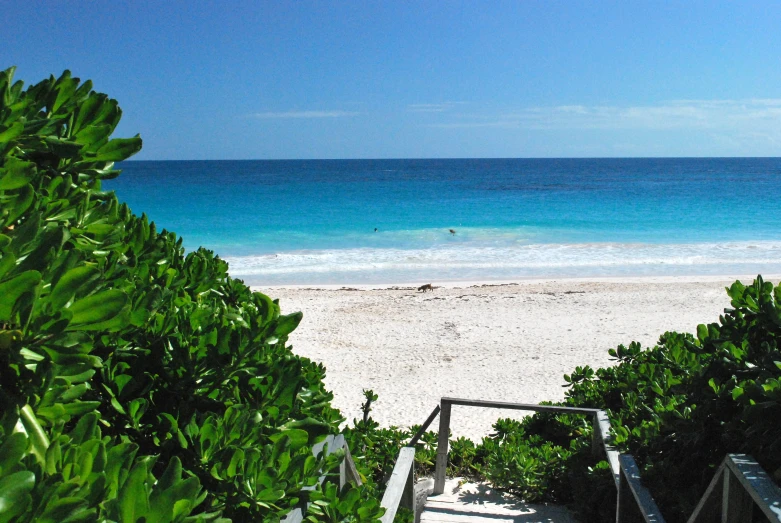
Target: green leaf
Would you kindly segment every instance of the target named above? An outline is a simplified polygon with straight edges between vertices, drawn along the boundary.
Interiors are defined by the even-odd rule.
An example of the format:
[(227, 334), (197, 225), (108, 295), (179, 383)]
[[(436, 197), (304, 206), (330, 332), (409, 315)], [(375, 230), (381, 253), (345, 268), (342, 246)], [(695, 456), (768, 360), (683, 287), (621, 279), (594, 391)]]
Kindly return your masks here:
[(172, 487), (181, 480), (182, 469), (181, 462), (178, 457), (174, 456), (171, 459), (162, 476), (157, 481), (156, 487), (162, 490), (166, 490)]
[(21, 471), (0, 479), (0, 523), (8, 522), (16, 516), (25, 512), (31, 501), (30, 493), (33, 489), (35, 485), (35, 475), (29, 471)]
[(316, 439), (331, 432), (333, 428), (329, 424), (310, 417), (300, 420), (292, 421), (284, 424), (279, 428), (282, 430), (298, 429), (305, 430), (310, 435), (309, 444), (314, 443)]
[(275, 443), (286, 437), (289, 438), (291, 448), (295, 450), (304, 446), (308, 443), (309, 435), (305, 430), (297, 429), (288, 429), (270, 436), (270, 440)]
[(73, 97), (73, 95), (79, 83), (78, 78), (71, 78), (71, 73), (66, 69), (57, 81), (56, 88), (57, 95), (50, 109), (51, 113), (55, 113), (60, 107)]
[(91, 266), (80, 266), (72, 269), (65, 273), (57, 283), (49, 298), (53, 309), (58, 309), (66, 305), (78, 291), (80, 287), (96, 278), (100, 275), (100, 271), (96, 268)]
[(101, 147), (96, 152), (94, 158), (85, 158), (85, 160), (95, 162), (114, 162), (124, 160), (141, 150), (142, 146), (142, 140), (137, 134), (136, 137), (124, 139), (119, 138), (111, 140)]
[(24, 129), (24, 122), (16, 122), (11, 125), (4, 131), (0, 133), (0, 144), (7, 143), (21, 135)]
[(2, 281), (7, 273), (16, 266), (17, 259), (12, 252), (6, 252), (0, 259), (0, 281)]
[(70, 496), (72, 497), (64, 497), (50, 501), (46, 506), (46, 511), (37, 519), (42, 523), (58, 523), (65, 522), (70, 523), (95, 521), (95, 510), (88, 508), (87, 500), (81, 497)]
[(20, 432), (10, 434), (0, 447), (0, 477), (6, 474), (10, 468), (18, 463), (24, 455), (27, 449), (28, 441), (26, 436)]
[(92, 93), (87, 99), (83, 101), (75, 112), (76, 116), (73, 126), (76, 134), (85, 127), (91, 125), (99, 125), (105, 122), (113, 128), (116, 126), (116, 118), (112, 118), (111, 122), (106, 122), (106, 117), (112, 113), (116, 113), (116, 101), (110, 99), (104, 94)]
[(273, 333), (278, 337), (286, 336), (295, 330), (301, 321), (303, 316), (302, 312), (297, 312), (287, 315), (280, 315), (277, 321), (277, 325)]
[(270, 489), (265, 489), (259, 492), (256, 497), (256, 500), (262, 502), (273, 502), (277, 501), (281, 499), (285, 496), (285, 490), (276, 489), (268, 488)]
[(34, 163), (21, 160), (13, 157), (9, 157), (0, 171), (0, 190), (10, 190), (17, 189), (26, 185), (33, 179), (36, 173), (36, 167)]
[(75, 141), (88, 147), (92, 146), (97, 143), (99, 144), (107, 139), (113, 129), (110, 125), (88, 125), (81, 130), (73, 137)]
[(41, 463), (45, 463), (46, 452), (50, 444), (50, 440), (37, 418), (31, 406), (28, 404), (20, 409), (20, 419), (31, 445), (31, 451)]
[(718, 394), (720, 389), (720, 387), (714, 379), (715, 378), (710, 378), (708, 382), (709, 385), (714, 392)]
[(118, 498), (120, 509), (121, 521), (136, 522), (140, 518), (145, 516), (149, 511), (149, 496), (147, 488), (147, 482), (149, 475), (149, 471), (155, 459), (150, 457), (140, 458), (132, 468), (128, 477), (118, 493)]
[(701, 341), (705, 340), (708, 336), (708, 331), (707, 326), (703, 324), (699, 324), (698, 326), (697, 324), (697, 338)]
[(19, 191), (7, 207), (8, 214), (5, 218), (5, 222), (11, 224), (15, 222), (22, 214), (26, 212), (33, 202), (34, 194), (34, 189), (30, 184), (26, 184), (19, 189)]
[(74, 158), (78, 156), (83, 146), (76, 142), (60, 138), (50, 136), (45, 138), (45, 141), (52, 153), (61, 158)]
[(121, 314), (129, 302), (127, 295), (123, 291), (112, 289), (96, 293), (76, 301), (68, 308), (73, 314), (68, 330), (114, 330), (127, 324), (128, 319)]
[(37, 271), (26, 271), (4, 282), (0, 283), (0, 321), (12, 322), (13, 318), (14, 307), (22, 295), (33, 290), (38, 285), (41, 280), (41, 274)]

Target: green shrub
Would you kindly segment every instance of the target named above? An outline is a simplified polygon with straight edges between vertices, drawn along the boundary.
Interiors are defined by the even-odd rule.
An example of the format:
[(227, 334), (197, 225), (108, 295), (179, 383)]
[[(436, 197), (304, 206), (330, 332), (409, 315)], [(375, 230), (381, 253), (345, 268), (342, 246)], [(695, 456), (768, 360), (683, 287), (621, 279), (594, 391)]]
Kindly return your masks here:
[[(778, 343), (781, 334), (781, 285), (775, 287), (760, 276), (749, 287), (737, 282), (727, 289), (732, 307), (714, 323), (697, 327), (697, 336), (667, 331), (654, 348), (643, 350), (637, 342), (608, 351), (618, 361), (616, 366), (600, 369), (578, 368), (564, 380), (570, 385), (564, 405), (607, 409), (618, 448), (634, 455), (643, 472), (643, 483), (648, 486), (668, 521), (685, 521), (691, 514), (726, 453), (749, 453), (778, 481), (781, 477), (781, 359)], [(614, 488), (606, 462), (590, 463), (586, 453), (592, 435), (584, 418), (538, 414), (513, 425), (497, 423), (498, 435), (483, 442), (488, 451), (487, 465), (480, 470), (498, 486), (520, 493), (529, 499), (574, 503), (584, 520), (609, 521), (615, 516), (610, 510), (599, 513), (600, 506), (614, 507)]]
[(312, 445), (328, 433), (336, 433), (342, 417), (330, 404), (332, 396), (323, 386), (324, 367), (292, 353), (285, 341), (301, 319), (301, 313), (281, 315), (278, 302), (229, 277), (227, 264), (203, 248), (185, 255), (180, 238), (135, 215), (111, 193), (101, 191), (101, 180), (119, 175), (112, 162), (126, 159), (141, 148), (141, 138), (110, 139), (122, 113), (115, 101), (65, 72), (23, 90), (22, 82), (13, 82), (13, 67), (0, 75), (0, 521), (157, 521), (276, 520), (307, 499), (329, 500), (324, 507), (338, 506), (339, 520), (376, 520), (382, 512), (367, 488), (345, 491), (349, 504), (326, 489), (303, 490), (335, 470), (341, 455), (313, 457)]

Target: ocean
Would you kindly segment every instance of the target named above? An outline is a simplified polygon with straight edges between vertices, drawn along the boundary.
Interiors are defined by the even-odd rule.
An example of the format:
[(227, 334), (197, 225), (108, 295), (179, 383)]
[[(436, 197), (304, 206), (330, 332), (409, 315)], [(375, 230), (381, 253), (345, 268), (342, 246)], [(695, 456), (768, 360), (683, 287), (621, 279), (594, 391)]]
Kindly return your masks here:
[(188, 251), (202, 246), (214, 251), (230, 263), (230, 274), (254, 285), (378, 284), (508, 280), (569, 277), (781, 274), (781, 158), (714, 158), (634, 159), (507, 159), (239, 161), (125, 161), (119, 178), (104, 182), (104, 189), (112, 190), (138, 214), (146, 213), (159, 227), (180, 234)]

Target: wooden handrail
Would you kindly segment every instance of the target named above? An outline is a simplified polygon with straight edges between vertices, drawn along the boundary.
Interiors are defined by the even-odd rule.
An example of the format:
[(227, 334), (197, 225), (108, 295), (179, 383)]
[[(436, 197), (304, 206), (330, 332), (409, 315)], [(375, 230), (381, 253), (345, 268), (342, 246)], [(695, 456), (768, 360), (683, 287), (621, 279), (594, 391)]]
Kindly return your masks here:
[[(615, 479), (617, 490), (616, 523), (666, 523), (650, 492), (641, 483), (639, 468), (631, 455), (619, 453), (612, 445), (609, 420), (604, 410), (450, 398), (442, 398), (440, 405), (435, 408), (410, 442), (414, 445), (439, 413), (440, 418), (434, 488), (433, 494), (443, 494), (448, 454), (450, 418), (452, 405), (457, 405), (570, 414), (591, 415), (594, 434), (592, 444), (594, 452), (604, 450)], [(687, 523), (701, 523), (706, 521), (751, 522), (756, 507), (770, 522), (781, 523), (781, 489), (751, 456), (744, 454), (727, 454)], [(414, 447), (408, 446), (401, 449), (381, 502), (386, 511), (381, 519), (381, 523), (392, 523), (400, 505), (407, 507), (417, 516), (414, 492)], [(323, 441), (313, 446), (313, 453), (316, 457), (325, 447), (327, 455), (339, 449), (344, 449), (345, 457), (340, 465), (339, 482), (340, 491), (350, 480), (360, 486), (361, 480), (342, 434), (329, 436)], [(281, 519), (285, 523), (302, 523), (307, 505), (303, 503)], [(317, 486), (309, 486), (303, 490), (313, 490)], [(319, 484), (326, 479), (324, 475), (319, 478)]]
[(414, 447), (433, 421), (439, 413), (441, 409), (438, 404), (429, 416), (410, 441), (407, 446)]
[(527, 404), (508, 402), (477, 400), (458, 398), (442, 397), (440, 407), (444, 403), (448, 403), (452, 405), (473, 406), (477, 407), (496, 408), (514, 410), (519, 410), (541, 412), (548, 412), (570, 414), (585, 414), (592, 415), (600, 411), (599, 409), (589, 408), (568, 407), (551, 405)]
[[(440, 404), (440, 420), (433, 494), (443, 494), (448, 458), (449, 433), (452, 405), (456, 405), (556, 413), (592, 415), (593, 433), (592, 448), (595, 453), (604, 451), (613, 474), (618, 493), (616, 512), (616, 523), (664, 523), (664, 518), (650, 493), (641, 483), (639, 468), (631, 455), (619, 453), (612, 445), (609, 419), (604, 411), (595, 409), (514, 403), (443, 397)], [(728, 454), (687, 523), (699, 523), (719, 520), (725, 522), (751, 522), (756, 506), (770, 522), (781, 523), (781, 490), (753, 458), (744, 454)]]
[(381, 502), (381, 506), (387, 510), (381, 518), (381, 523), (392, 523), (399, 506), (404, 506), (414, 512), (416, 508), (414, 492), (414, 467), (415, 449), (412, 447), (403, 447), (400, 452), (390, 478), (387, 484), (386, 489)]
[[(666, 523), (658, 507), (650, 493), (641, 483), (639, 468), (631, 455), (623, 454), (619, 456), (620, 472), (617, 495), (616, 522), (621, 523), (643, 522), (648, 523)], [(627, 503), (631, 500), (635, 503)]]
[[(641, 504), (639, 512), (647, 523), (664, 523), (658, 508), (649, 492), (642, 486), (634, 459), (627, 455), (622, 467), (622, 456), (612, 444), (609, 419), (605, 411), (598, 409), (490, 401), (443, 397), (440, 404), (440, 421), (433, 495), (444, 493), (445, 478), (448, 456), (450, 417), (453, 405), (519, 410), (560, 414), (577, 414), (590, 416), (593, 428), (592, 451), (596, 456), (604, 452), (611, 469), (616, 488), (620, 490), (624, 484), (625, 498), (630, 494), (637, 504)], [(621, 519), (617, 508), (617, 522), (632, 521), (632, 519)], [(626, 513), (634, 515), (635, 511)], [(644, 516), (649, 515), (650, 520)]]
[(619, 459), (620, 453), (612, 444), (613, 439), (610, 430), (611, 426), (606, 412), (602, 410), (598, 410), (594, 416), (592, 422), (593, 433), (592, 440), (592, 451), (595, 456), (599, 455), (600, 445), (605, 453), (607, 462), (609, 463), (616, 487), (620, 485), (620, 466)]
[(613, 474), (614, 480), (618, 487), (620, 472), (618, 457), (619, 453), (612, 445), (612, 439), (609, 433), (609, 421), (605, 412), (598, 409), (504, 402), (466, 399), (460, 398), (442, 397), (440, 404), (440, 420), (433, 494), (436, 495), (444, 492), (445, 474), (447, 468), (451, 409), (452, 405), (518, 410), (564, 414), (577, 414), (591, 416), (594, 431), (593, 450), (594, 454), (605, 452)]
[(752, 521), (754, 509), (757, 506), (768, 520), (774, 522), (781, 522), (781, 490), (753, 458), (745, 454), (727, 454), (687, 523), (694, 523), (717, 520), (721, 514), (721, 521)]

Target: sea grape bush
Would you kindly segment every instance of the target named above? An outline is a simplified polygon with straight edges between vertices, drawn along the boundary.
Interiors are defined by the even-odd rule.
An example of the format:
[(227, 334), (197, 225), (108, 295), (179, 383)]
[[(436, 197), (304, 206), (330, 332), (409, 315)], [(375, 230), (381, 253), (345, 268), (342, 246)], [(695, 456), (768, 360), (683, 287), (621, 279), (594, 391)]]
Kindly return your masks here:
[(334, 473), (342, 454), (312, 456), (312, 445), (327, 434), (336, 432), (343, 418), (330, 404), (332, 396), (323, 386), (324, 366), (293, 354), (285, 341), (301, 319), (301, 313), (281, 315), (279, 303), (228, 276), (226, 263), (204, 248), (185, 255), (181, 239), (134, 214), (111, 193), (101, 191), (101, 180), (119, 175), (113, 164), (141, 150), (141, 138), (110, 138), (122, 114), (116, 102), (66, 72), (25, 89), (13, 79), (13, 68), (0, 73), (0, 521), (233, 521), (278, 520), (294, 507), (313, 502), (308, 520), (375, 521), (383, 511), (370, 495), (373, 485), (334, 493), (330, 486), (317, 486), (321, 475)]
[[(781, 355), (778, 344), (781, 333), (781, 285), (775, 287), (758, 276), (751, 286), (736, 282), (726, 290), (732, 303), (716, 323), (697, 326), (696, 335), (668, 332), (661, 336), (656, 346), (644, 351), (637, 342), (608, 351), (617, 361), (616, 366), (594, 370), (588, 367), (578, 368), (565, 378), (569, 387), (564, 405), (606, 409), (610, 418), (616, 445), (636, 458), (643, 472), (643, 482), (648, 486), (668, 521), (687, 521), (726, 453), (747, 453), (753, 455), (777, 482), (781, 480), (781, 373)], [(535, 456), (529, 447), (536, 438), (564, 449), (586, 449), (592, 434), (582, 419), (556, 416), (559, 428), (541, 413), (522, 421), (511, 433), (525, 438), (512, 455), (504, 458), (497, 454), (507, 443), (499, 441), (498, 451), (489, 451), (488, 465), (482, 468), (485, 475), (501, 487), (550, 501), (573, 502), (584, 520), (609, 521), (616, 516), (611, 510), (600, 512), (599, 507), (613, 507), (614, 487), (605, 461), (591, 465), (581, 450), (579, 460), (568, 460), (564, 454), (543, 463), (535, 474), (560, 478), (568, 488), (540, 488), (528, 493), (516, 484), (529, 474), (503, 474), (502, 467), (515, 460), (526, 463)]]

